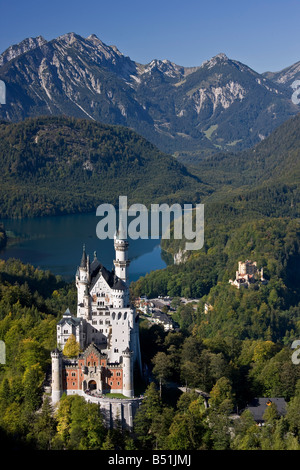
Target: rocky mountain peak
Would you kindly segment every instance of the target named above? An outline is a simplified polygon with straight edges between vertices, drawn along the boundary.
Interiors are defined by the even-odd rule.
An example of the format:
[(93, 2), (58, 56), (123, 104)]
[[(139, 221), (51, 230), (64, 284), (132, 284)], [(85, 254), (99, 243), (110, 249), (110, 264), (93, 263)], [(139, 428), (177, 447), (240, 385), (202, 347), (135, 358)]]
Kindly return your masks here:
[(225, 53), (221, 52), (210, 59), (203, 62), (202, 67), (212, 68), (213, 67), (221, 63), (228, 63), (230, 60)]
[(27, 52), (43, 45), (47, 43), (47, 40), (41, 36), (38, 36), (34, 38), (30, 37), (25, 39), (19, 43), (14, 45), (9, 46), (0, 56), (0, 67), (6, 63)]
[[(223, 51), (197, 67), (182, 67), (168, 60), (155, 59), (145, 65), (135, 62), (121, 53), (116, 46), (106, 45), (94, 33), (85, 38), (72, 31), (48, 42), (42, 37), (24, 39), (21, 43), (11, 47), (0, 56), (0, 80), (7, 84), (8, 99), (6, 106), (0, 106), (0, 118), (18, 122), (28, 116), (49, 115), (66, 115), (130, 127), (167, 152), (181, 150), (194, 152), (199, 149), (210, 152), (220, 148), (235, 150), (253, 145), (266, 136), (279, 124), (288, 117), (299, 112), (299, 108), (292, 102), (290, 90), (285, 90), (240, 62), (228, 58)], [(249, 115), (249, 108), (254, 111)]]

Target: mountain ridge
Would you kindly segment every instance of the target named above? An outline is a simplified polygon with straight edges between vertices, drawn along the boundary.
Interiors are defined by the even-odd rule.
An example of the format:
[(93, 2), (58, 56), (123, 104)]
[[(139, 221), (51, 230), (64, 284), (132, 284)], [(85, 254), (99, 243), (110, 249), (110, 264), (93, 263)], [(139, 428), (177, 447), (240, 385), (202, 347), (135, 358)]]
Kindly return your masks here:
[(27, 118), (21, 123), (0, 122), (0, 160), (1, 164), (0, 189), (0, 218), (44, 216), (94, 211), (100, 203), (108, 202), (117, 206), (121, 194), (127, 195), (128, 201), (146, 204), (157, 202), (196, 202), (202, 192), (208, 192), (210, 187), (202, 184), (198, 177), (189, 173), (187, 169), (173, 157), (163, 153), (145, 139), (126, 127), (105, 125), (91, 120), (60, 117), (47, 117)]
[(6, 83), (8, 104), (0, 106), (0, 117), (14, 123), (29, 117), (45, 115), (63, 115), (90, 119), (108, 124), (122, 125), (133, 129), (165, 152), (175, 154), (191, 154), (214, 153), (219, 150), (236, 151), (253, 146), (268, 135), (283, 122), (298, 112), (299, 108), (291, 100), (291, 91), (287, 86), (273, 81), (238, 61), (230, 59), (223, 52), (195, 67), (184, 67), (167, 60), (154, 59), (148, 64), (140, 64), (123, 55), (116, 46), (107, 46), (94, 33), (85, 38), (75, 33), (67, 33), (49, 41), (41, 37), (24, 42), (1, 54), (0, 79)]

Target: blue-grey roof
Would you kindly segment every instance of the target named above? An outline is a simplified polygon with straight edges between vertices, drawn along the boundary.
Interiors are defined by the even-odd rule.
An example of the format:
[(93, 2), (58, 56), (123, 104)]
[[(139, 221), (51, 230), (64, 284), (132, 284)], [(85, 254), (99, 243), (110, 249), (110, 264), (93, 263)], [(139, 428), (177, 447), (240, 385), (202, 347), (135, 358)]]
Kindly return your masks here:
[(80, 267), (86, 267), (87, 259), (85, 248), (85, 245), (83, 245), (83, 253), (82, 255)]
[(276, 406), (277, 411), (281, 416), (285, 415), (286, 411), (286, 402), (284, 398), (280, 397), (262, 397), (260, 398), (256, 398), (252, 400), (246, 408), (246, 409), (250, 411), (253, 416), (254, 420), (258, 422), (263, 422), (263, 416), (268, 406), (273, 402)]
[(63, 317), (58, 323), (58, 325), (62, 325), (67, 324), (75, 326), (79, 325), (81, 321), (81, 318), (76, 318), (78, 317), (69, 316), (71, 317)]

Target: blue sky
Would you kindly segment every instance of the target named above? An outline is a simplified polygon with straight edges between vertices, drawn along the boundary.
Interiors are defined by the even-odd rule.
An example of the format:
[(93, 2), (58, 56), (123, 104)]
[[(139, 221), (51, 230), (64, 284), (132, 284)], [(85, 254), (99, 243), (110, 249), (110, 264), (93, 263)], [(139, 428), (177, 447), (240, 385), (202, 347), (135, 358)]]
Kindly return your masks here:
[(259, 72), (270, 70), (277, 71), (300, 60), (300, 0), (247, 0), (208, 0), (153, 0), (145, 2), (144, 0), (85, 0), (52, 0), (48, 2), (33, 0), (0, 1), (0, 52), (4, 51), (9, 45), (19, 42), (26, 37), (43, 36), (48, 40), (68, 32), (75, 32), (85, 37), (94, 33), (105, 43), (116, 45), (123, 54), (138, 62), (145, 64), (154, 59), (168, 59), (180, 65), (195, 66), (223, 51), (231, 58), (239, 60)]

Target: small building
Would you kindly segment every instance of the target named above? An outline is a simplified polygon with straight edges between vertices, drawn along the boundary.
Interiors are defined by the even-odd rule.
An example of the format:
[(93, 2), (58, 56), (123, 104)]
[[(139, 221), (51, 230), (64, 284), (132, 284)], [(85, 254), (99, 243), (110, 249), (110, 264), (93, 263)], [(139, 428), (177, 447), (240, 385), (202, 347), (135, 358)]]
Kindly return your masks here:
[(159, 310), (155, 309), (152, 313), (152, 318), (154, 323), (162, 325), (165, 331), (170, 331), (175, 329), (176, 325), (172, 318), (167, 314), (162, 312)]
[(259, 398), (255, 398), (249, 403), (245, 409), (250, 411), (254, 419), (259, 426), (264, 425), (264, 421), (263, 417), (266, 410), (268, 406), (272, 404), (276, 405), (277, 412), (283, 417), (286, 413), (286, 402), (284, 398), (280, 397), (268, 398), (270, 397), (263, 397)]

